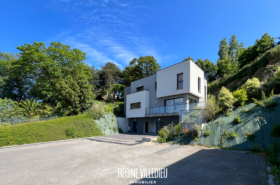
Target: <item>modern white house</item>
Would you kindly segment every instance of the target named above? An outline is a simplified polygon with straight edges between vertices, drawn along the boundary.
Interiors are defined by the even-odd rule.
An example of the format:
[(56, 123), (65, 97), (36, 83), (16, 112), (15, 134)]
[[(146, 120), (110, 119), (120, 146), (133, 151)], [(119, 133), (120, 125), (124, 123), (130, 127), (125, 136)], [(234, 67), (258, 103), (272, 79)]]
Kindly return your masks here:
[(179, 123), (179, 116), (181, 111), (189, 111), (194, 109), (199, 103), (207, 101), (207, 80), (204, 79), (204, 71), (199, 68), (192, 60), (185, 60), (185, 61), (178, 63), (160, 70), (156, 74), (131, 82), (131, 86), (125, 88), (124, 105), (125, 115), (129, 120), (129, 124), (130, 132), (141, 134), (146, 133), (155, 133), (164, 126), (170, 124), (172, 121), (175, 125)]

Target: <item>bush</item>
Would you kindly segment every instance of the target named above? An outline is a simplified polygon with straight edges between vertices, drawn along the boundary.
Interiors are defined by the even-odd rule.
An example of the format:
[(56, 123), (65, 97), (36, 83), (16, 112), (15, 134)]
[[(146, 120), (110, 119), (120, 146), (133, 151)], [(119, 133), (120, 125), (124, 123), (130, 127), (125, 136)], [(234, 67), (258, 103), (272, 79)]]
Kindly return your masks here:
[(226, 146), (225, 145), (226, 140), (233, 139), (237, 137), (237, 134), (235, 132), (231, 132), (225, 131), (222, 135), (220, 139), (219, 138), (220, 144), (220, 145), (222, 148)]
[(248, 131), (243, 134), (248, 138), (246, 139), (248, 139), (253, 142), (255, 141), (255, 136), (252, 132)]
[(274, 74), (276, 78), (280, 78), (280, 67), (278, 67), (278, 68), (275, 72)]
[(77, 132), (74, 127), (70, 127), (70, 128), (65, 129), (65, 133), (68, 138), (75, 138), (77, 136)]
[(177, 124), (179, 125), (174, 126), (174, 128), (176, 132), (176, 133), (178, 137), (181, 132), (182, 128), (182, 123)]
[(173, 123), (171, 124), (167, 125), (169, 126), (164, 126), (163, 128), (158, 131), (159, 135), (159, 138), (164, 140), (173, 138), (174, 134), (174, 130)]
[(207, 98), (207, 102), (205, 107), (204, 110), (205, 115), (207, 116), (209, 120), (211, 120), (215, 119), (216, 113), (220, 110), (219, 107), (218, 102), (216, 100), (215, 96), (210, 94), (209, 94)]
[(113, 126), (113, 130), (114, 132), (118, 132), (118, 130), (119, 130), (117, 126)]
[(105, 105), (102, 105), (95, 103), (86, 111), (94, 120), (98, 120), (102, 115), (106, 114), (106, 111), (108, 111), (108, 106), (105, 107)]
[(238, 106), (242, 106), (240, 105), (244, 106), (245, 103), (248, 99), (247, 93), (245, 89), (243, 88), (239, 89), (238, 89), (233, 92), (233, 95), (236, 100), (235, 105)]
[(1, 126), (10, 126), (12, 124), (8, 123), (2, 123)]
[(195, 123), (193, 126), (192, 137), (195, 138), (200, 136), (202, 128), (200, 124)]
[(235, 102), (235, 99), (231, 92), (226, 88), (224, 87), (223, 86), (218, 95), (218, 97), (220, 106), (225, 110), (227, 111), (225, 112), (231, 111), (233, 107), (233, 103)]
[(274, 95), (274, 90), (272, 90), (269, 98), (266, 98), (265, 94), (262, 90), (262, 100), (259, 101), (259, 100), (252, 98), (256, 104), (265, 108), (271, 109), (277, 106), (279, 104), (273, 99)]
[(259, 80), (260, 79), (253, 77), (255, 78), (249, 79), (248, 79), (244, 85), (241, 87), (244, 88), (247, 93), (249, 97), (254, 98), (259, 97), (260, 93), (260, 88), (261, 84)]
[(185, 129), (187, 128), (183, 127), (183, 135), (184, 133), (185, 137), (189, 137), (192, 133), (190, 129)]
[(237, 124), (242, 122), (242, 119), (239, 117), (237, 116), (235, 117), (233, 122)]
[(207, 129), (204, 133), (205, 138), (206, 137), (210, 136), (211, 132), (208, 130)]
[(271, 131), (271, 136), (276, 137), (280, 137), (280, 124), (275, 124), (277, 125), (274, 125)]
[(226, 116), (230, 116), (231, 115), (230, 112), (226, 112)]

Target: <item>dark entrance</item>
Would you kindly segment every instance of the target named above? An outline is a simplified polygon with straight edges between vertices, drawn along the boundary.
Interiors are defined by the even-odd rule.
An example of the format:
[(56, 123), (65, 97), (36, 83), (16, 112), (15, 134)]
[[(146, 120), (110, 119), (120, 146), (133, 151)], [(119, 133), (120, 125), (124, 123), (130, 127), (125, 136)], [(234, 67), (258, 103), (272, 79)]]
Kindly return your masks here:
[(145, 122), (145, 133), (148, 133), (148, 122)]
[(133, 121), (133, 132), (136, 132), (137, 134), (137, 121)]

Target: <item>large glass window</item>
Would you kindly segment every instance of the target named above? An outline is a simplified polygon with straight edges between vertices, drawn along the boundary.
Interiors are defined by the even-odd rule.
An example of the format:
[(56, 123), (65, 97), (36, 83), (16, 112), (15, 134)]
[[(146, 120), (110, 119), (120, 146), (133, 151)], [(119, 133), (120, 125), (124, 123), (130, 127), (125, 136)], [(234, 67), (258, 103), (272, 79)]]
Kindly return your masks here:
[(193, 99), (189, 98), (189, 103), (196, 103), (197, 101)]
[(141, 108), (141, 102), (139, 102), (130, 104), (131, 105), (131, 109), (134, 109)]
[(177, 99), (173, 99), (165, 100), (165, 105), (168, 106), (179, 105), (183, 104), (183, 98), (175, 98)]
[(183, 73), (179, 74), (177, 76), (177, 89), (182, 89), (183, 87)]
[(137, 88), (137, 92), (142, 91), (144, 90), (144, 86), (139, 87)]

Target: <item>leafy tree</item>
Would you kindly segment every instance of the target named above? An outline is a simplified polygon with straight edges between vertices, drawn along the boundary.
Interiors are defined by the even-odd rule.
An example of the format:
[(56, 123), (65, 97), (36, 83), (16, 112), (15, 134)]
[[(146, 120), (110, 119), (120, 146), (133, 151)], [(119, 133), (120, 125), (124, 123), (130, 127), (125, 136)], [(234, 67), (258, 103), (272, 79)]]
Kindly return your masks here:
[(186, 58), (185, 57), (183, 61), (190, 60), (194, 61), (194, 59), (189, 55), (190, 56)]
[(228, 58), (227, 58), (223, 60), (218, 60), (217, 62), (217, 66), (218, 70), (217, 71), (217, 75), (220, 77), (222, 77), (227, 74), (231, 74), (237, 71), (238, 68), (237, 67), (235, 64), (232, 64), (231, 59), (229, 56)]
[(227, 112), (232, 110), (233, 106), (233, 103), (236, 101), (233, 95), (232, 94), (227, 88), (223, 87), (222, 87), (218, 95), (219, 103), (222, 108)]
[(108, 94), (110, 90), (113, 86), (115, 84), (117, 84), (121, 82), (122, 76), (121, 70), (114, 64), (109, 62), (104, 65), (106, 66), (101, 66), (102, 68), (99, 72), (98, 70), (99, 80), (100, 78), (97, 88), (98, 86), (99, 91), (101, 94), (102, 95), (108, 95)]
[(225, 37), (224, 39), (223, 37), (223, 40), (221, 40), (219, 46), (219, 50), (218, 54), (219, 56), (219, 60), (224, 60), (228, 58), (229, 51), (229, 47), (227, 42)]
[(156, 61), (153, 56), (147, 56), (143, 57), (135, 58), (131, 61), (130, 60), (130, 65), (125, 68), (123, 72), (123, 76), (124, 78), (123, 80), (125, 85), (128, 86), (129, 86), (131, 82), (148, 76), (155, 74), (160, 68), (159, 64)]
[(119, 97), (119, 99), (124, 99), (124, 90), (125, 86), (122, 84), (114, 84), (112, 88), (110, 89), (110, 93), (114, 94), (113, 95), (113, 100), (112, 98), (113, 102), (115, 100), (115, 96), (118, 95)]
[(212, 81), (216, 80), (217, 76), (217, 66), (209, 60), (207, 59), (204, 60), (198, 59), (197, 60), (195, 63), (204, 71), (205, 78), (206, 78), (208, 82), (212, 82)]
[(42, 114), (42, 115), (46, 114), (50, 114), (51, 112), (51, 107), (47, 106), (48, 105), (43, 105), (39, 103), (37, 103), (35, 99), (31, 101), (28, 98), (25, 103), (22, 99), (19, 103), (20, 107), (22, 108), (22, 112), (24, 116), (27, 116), (32, 118), (38, 115)]
[(19, 107), (18, 102), (10, 100), (11, 99), (4, 98), (6, 99), (0, 99), (0, 118), (5, 119), (9, 118), (19, 115), (23, 114), (22, 113), (22, 109)]
[(91, 106), (92, 102), (91, 100), (94, 98), (93, 90), (93, 86), (88, 83), (87, 79), (83, 76), (78, 76), (74, 78), (73, 79), (70, 75), (65, 78), (64, 80), (62, 77), (56, 85), (57, 92), (54, 95), (55, 99), (61, 103), (62, 107), (67, 108), (70, 112), (74, 114), (78, 114), (79, 112), (84, 111)]
[(274, 47), (274, 38), (269, 35), (267, 34), (269, 33), (265, 33), (259, 41), (258, 38), (253, 46), (250, 46), (241, 53), (238, 58), (240, 68), (249, 63), (253, 61), (259, 56), (264, 53), (268, 50)]

